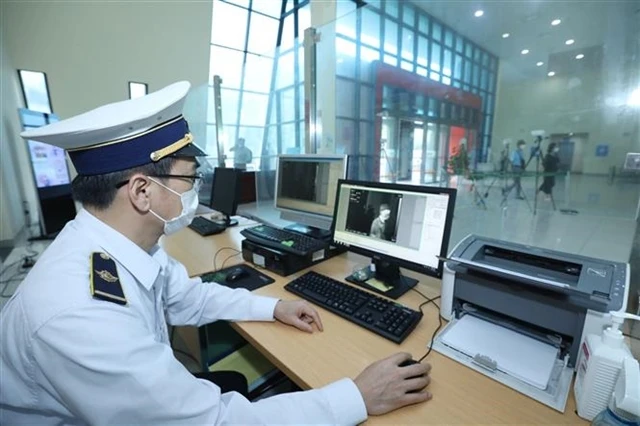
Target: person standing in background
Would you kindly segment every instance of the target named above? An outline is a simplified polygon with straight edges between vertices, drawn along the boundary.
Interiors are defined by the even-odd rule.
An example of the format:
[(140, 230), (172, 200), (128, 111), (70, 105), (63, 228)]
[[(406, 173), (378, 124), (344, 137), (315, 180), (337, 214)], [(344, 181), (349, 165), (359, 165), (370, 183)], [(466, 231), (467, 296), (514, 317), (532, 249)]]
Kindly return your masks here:
[(239, 169), (246, 170), (248, 164), (252, 162), (252, 152), (249, 148), (245, 146), (245, 138), (239, 138), (235, 146), (230, 149), (235, 152), (234, 159), (234, 167)]
[(556, 143), (550, 143), (547, 150), (547, 153), (543, 160), (543, 166), (545, 174), (542, 185), (539, 187), (539, 191), (545, 192), (545, 198), (547, 201), (551, 200), (552, 190), (555, 185), (555, 176), (549, 174), (558, 172), (560, 160), (558, 156), (559, 148)]

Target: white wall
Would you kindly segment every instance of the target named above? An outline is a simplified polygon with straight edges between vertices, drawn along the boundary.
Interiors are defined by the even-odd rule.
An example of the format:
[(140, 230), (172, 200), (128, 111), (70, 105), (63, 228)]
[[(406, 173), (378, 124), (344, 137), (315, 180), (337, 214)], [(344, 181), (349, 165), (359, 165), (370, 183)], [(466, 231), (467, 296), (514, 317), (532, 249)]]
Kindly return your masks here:
[[(130, 0), (125, 2), (0, 2), (0, 33), (9, 66), (3, 61), (3, 89), (6, 75), (16, 74), (16, 68), (47, 72), (53, 112), (64, 119), (107, 103), (128, 99), (128, 81), (148, 82), (149, 91), (155, 91), (177, 80), (189, 80), (195, 88), (208, 82), (212, 1), (192, 1), (149, 2)], [(31, 211), (37, 211), (35, 193), (25, 144), (18, 136), (17, 105), (6, 105), (3, 91), (3, 123), (9, 121), (14, 123), (13, 129), (8, 128), (6, 139), (16, 159), (22, 187), (14, 190), (20, 191), (20, 198), (30, 200)], [(5, 198), (0, 198), (0, 204), (6, 204)]]

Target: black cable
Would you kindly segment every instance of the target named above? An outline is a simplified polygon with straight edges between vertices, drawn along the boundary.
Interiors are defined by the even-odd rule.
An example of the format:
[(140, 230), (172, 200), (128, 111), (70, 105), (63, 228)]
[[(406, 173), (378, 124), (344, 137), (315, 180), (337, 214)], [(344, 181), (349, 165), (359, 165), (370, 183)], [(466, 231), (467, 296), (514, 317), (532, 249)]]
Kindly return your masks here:
[(429, 348), (427, 352), (417, 362), (422, 362), (432, 351), (434, 341), (437, 334), (440, 330), (442, 326), (442, 318), (440, 314), (440, 306), (434, 301), (440, 299), (441, 295), (431, 298), (429, 298), (415, 288), (410, 288), (424, 298), (426, 302), (420, 303), (419, 308), (420, 311), (424, 316), (423, 307), (430, 303), (431, 303), (437, 308), (438, 312), (438, 316), (439, 324), (435, 331), (434, 331), (430, 341)]

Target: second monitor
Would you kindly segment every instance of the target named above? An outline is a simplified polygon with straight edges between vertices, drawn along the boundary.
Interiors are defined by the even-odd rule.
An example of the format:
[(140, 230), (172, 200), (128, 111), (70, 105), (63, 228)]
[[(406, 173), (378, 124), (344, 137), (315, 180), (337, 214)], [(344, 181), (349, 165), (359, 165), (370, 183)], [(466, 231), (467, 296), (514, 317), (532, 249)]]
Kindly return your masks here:
[(324, 239), (329, 239), (334, 210), (338, 180), (346, 178), (347, 162), (347, 157), (343, 155), (279, 155), (278, 160), (276, 177), (275, 206), (280, 212), (281, 218), (296, 223), (286, 228), (315, 238)]

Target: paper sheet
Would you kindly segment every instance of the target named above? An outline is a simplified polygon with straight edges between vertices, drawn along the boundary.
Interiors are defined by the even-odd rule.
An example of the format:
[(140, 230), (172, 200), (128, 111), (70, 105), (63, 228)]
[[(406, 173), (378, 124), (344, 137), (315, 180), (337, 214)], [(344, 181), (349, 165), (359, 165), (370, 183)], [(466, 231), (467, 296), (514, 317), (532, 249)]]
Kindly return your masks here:
[(471, 357), (480, 354), (488, 357), (497, 362), (498, 369), (514, 377), (540, 389), (545, 390), (548, 384), (559, 352), (558, 348), (521, 334), (517, 332), (470, 315), (466, 315), (448, 329), (442, 337), (443, 343)]

